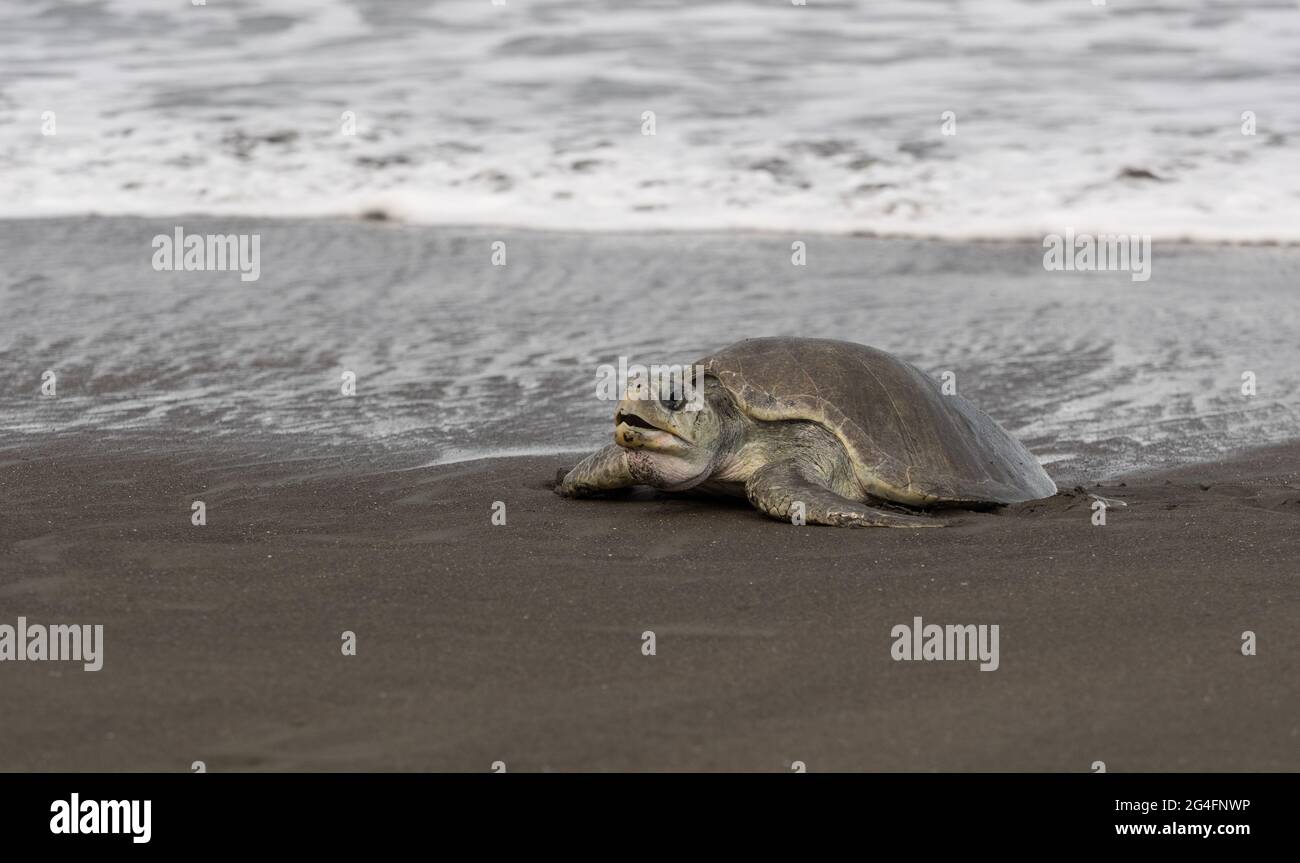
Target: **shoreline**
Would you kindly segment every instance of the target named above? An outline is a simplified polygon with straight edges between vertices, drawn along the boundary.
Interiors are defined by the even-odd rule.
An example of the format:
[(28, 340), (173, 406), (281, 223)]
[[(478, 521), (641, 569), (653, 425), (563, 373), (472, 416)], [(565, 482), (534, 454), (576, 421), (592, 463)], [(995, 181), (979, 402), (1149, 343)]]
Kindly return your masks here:
[[(867, 240), (891, 242), (916, 242), (963, 246), (1041, 245), (1046, 236), (1068, 230), (1078, 234), (1134, 233), (1114, 227), (1104, 229), (1098, 225), (1082, 229), (1073, 223), (1044, 227), (1041, 231), (992, 235), (957, 235), (919, 232), (895, 232), (858, 228), (836, 231), (791, 227), (787, 229), (732, 226), (668, 228), (664, 227), (591, 227), (518, 225), (505, 222), (444, 222), (405, 218), (381, 208), (350, 213), (262, 215), (244, 212), (212, 212), (208, 211), (145, 213), (60, 212), (44, 214), (0, 215), (0, 223), (83, 221), (135, 221), (156, 223), (190, 220), (212, 223), (228, 220), (244, 223), (380, 226), (468, 233), (497, 232), (534, 236), (538, 235), (617, 237), (715, 237), (732, 235), (742, 238), (804, 237), (831, 240)], [(1300, 237), (1237, 238), (1178, 235), (1164, 236), (1151, 234), (1151, 243), (1191, 249), (1201, 248), (1288, 249), (1300, 247)]]
[[(1300, 424), (1300, 380), (1294, 374), (1296, 316), (1286, 301), (1300, 257), (1294, 248), (1173, 247), (1156, 257), (1151, 281), (1133, 282), (1134, 273), (1045, 271), (1042, 244), (965, 244), (844, 238), (807, 241), (807, 258), (793, 259), (788, 238), (728, 235), (575, 235), (443, 230), (358, 223), (185, 222), (186, 233), (260, 234), (259, 281), (245, 283), (242, 271), (157, 271), (153, 261), (157, 234), (173, 235), (175, 223), (104, 219), (7, 224), (0, 245), (11, 272), (3, 287), (12, 327), (0, 357), (15, 369), (10, 388), (0, 394), (0, 432), (216, 437), (309, 454), (332, 445), (380, 458), (393, 451), (423, 462), (523, 449), (594, 448), (609, 437), (610, 404), (592, 396), (597, 368), (625, 356), (651, 362), (695, 360), (745, 336), (815, 334), (879, 347), (937, 377), (951, 373), (961, 393), (1050, 463), (1070, 461), (1081, 478), (1215, 457), (1228, 449), (1289, 439)], [(57, 398), (42, 393), (47, 371), (57, 377)], [(671, 312), (646, 318), (651, 298)], [(1246, 369), (1259, 389), (1242, 393)], [(345, 375), (356, 388), (340, 393)]]
[[(104, 625), (102, 671), (86, 672), (53, 662), (0, 662), (7, 697), (0, 704), (0, 770), (181, 772), (200, 759), (212, 770), (483, 770), (499, 759), (515, 770), (784, 770), (800, 759), (812, 770), (1085, 772), (1102, 759), (1110, 772), (1299, 770), (1295, 576), (1296, 528), (1300, 512), (1300, 442), (1268, 447), (1228, 460), (1110, 482), (990, 513), (944, 513), (948, 528), (932, 531), (791, 528), (742, 505), (640, 493), (627, 499), (570, 501), (549, 491), (556, 471), (575, 460), (564, 456), (493, 459), (406, 470), (335, 456), (287, 461), (254, 452), (195, 446), (168, 453), (120, 453), (63, 440), (0, 460), (0, 597), (8, 619)], [(986, 673), (968, 663), (892, 661), (890, 629), (919, 616), (929, 624), (1000, 624), (1000, 668)], [(1091, 525), (1090, 492), (1121, 501), (1102, 528)], [(1258, 656), (1240, 654), (1246, 629), (1259, 637)], [(190, 524), (194, 499), (206, 501), (207, 525)], [(340, 654), (345, 630), (356, 634), (357, 656)], [(494, 501), (505, 502), (507, 523), (491, 524)], [(641, 653), (647, 630), (658, 639), (654, 657)]]

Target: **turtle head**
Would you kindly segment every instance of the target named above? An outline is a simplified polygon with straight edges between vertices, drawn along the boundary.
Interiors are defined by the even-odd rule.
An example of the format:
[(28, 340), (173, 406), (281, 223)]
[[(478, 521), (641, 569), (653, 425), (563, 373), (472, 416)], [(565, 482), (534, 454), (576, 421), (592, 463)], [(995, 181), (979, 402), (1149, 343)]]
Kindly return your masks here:
[(668, 381), (630, 382), (615, 416), (614, 442), (632, 452), (630, 458), (636, 477), (648, 485), (667, 490), (686, 490), (707, 479), (730, 446), (736, 412), (730, 395), (713, 377), (700, 374), (671, 386)]

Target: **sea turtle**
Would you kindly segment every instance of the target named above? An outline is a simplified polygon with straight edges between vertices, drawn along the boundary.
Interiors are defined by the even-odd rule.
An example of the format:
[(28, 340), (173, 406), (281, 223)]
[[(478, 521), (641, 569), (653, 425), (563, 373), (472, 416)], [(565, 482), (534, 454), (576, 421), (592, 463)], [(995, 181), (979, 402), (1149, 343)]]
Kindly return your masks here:
[(691, 490), (746, 496), (757, 509), (777, 519), (841, 526), (924, 527), (943, 525), (934, 518), (904, 510), (951, 506), (978, 508), (1044, 498), (1057, 492), (1053, 481), (1026, 448), (989, 417), (957, 394), (944, 394), (939, 384), (914, 366), (883, 351), (844, 341), (780, 337), (745, 339), (699, 361), (683, 387), (656, 386), (653, 380), (630, 383), (615, 415), (614, 441), (557, 479), (556, 492), (565, 497), (587, 497), (636, 484), (675, 492)]

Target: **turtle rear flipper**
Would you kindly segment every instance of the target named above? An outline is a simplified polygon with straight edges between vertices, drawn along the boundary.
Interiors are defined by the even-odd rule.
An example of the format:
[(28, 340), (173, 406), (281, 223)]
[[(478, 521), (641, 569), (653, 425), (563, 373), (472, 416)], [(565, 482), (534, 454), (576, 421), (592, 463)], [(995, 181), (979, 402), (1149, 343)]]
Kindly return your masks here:
[(746, 484), (746, 496), (756, 508), (774, 518), (791, 522), (799, 513), (798, 504), (802, 504), (804, 523), (839, 526), (924, 528), (944, 526), (943, 522), (927, 517), (888, 512), (842, 496), (829, 488), (826, 481), (813, 466), (794, 460), (773, 462), (756, 471)]

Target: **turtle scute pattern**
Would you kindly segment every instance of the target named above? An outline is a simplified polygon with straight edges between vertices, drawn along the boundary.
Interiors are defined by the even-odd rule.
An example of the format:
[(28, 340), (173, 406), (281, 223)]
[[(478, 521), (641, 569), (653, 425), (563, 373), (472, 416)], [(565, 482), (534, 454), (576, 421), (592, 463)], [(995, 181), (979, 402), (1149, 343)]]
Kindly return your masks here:
[(920, 503), (1011, 503), (1055, 494), (1055, 485), (1023, 445), (982, 412), (958, 395), (944, 395), (937, 382), (915, 367), (883, 351), (854, 343), (821, 339), (761, 338), (741, 341), (701, 360), (700, 364), (732, 393), (742, 410), (755, 419), (767, 421), (802, 420), (818, 422), (837, 436), (847, 449), (860, 481), (873, 493), (886, 498), (909, 497)]

